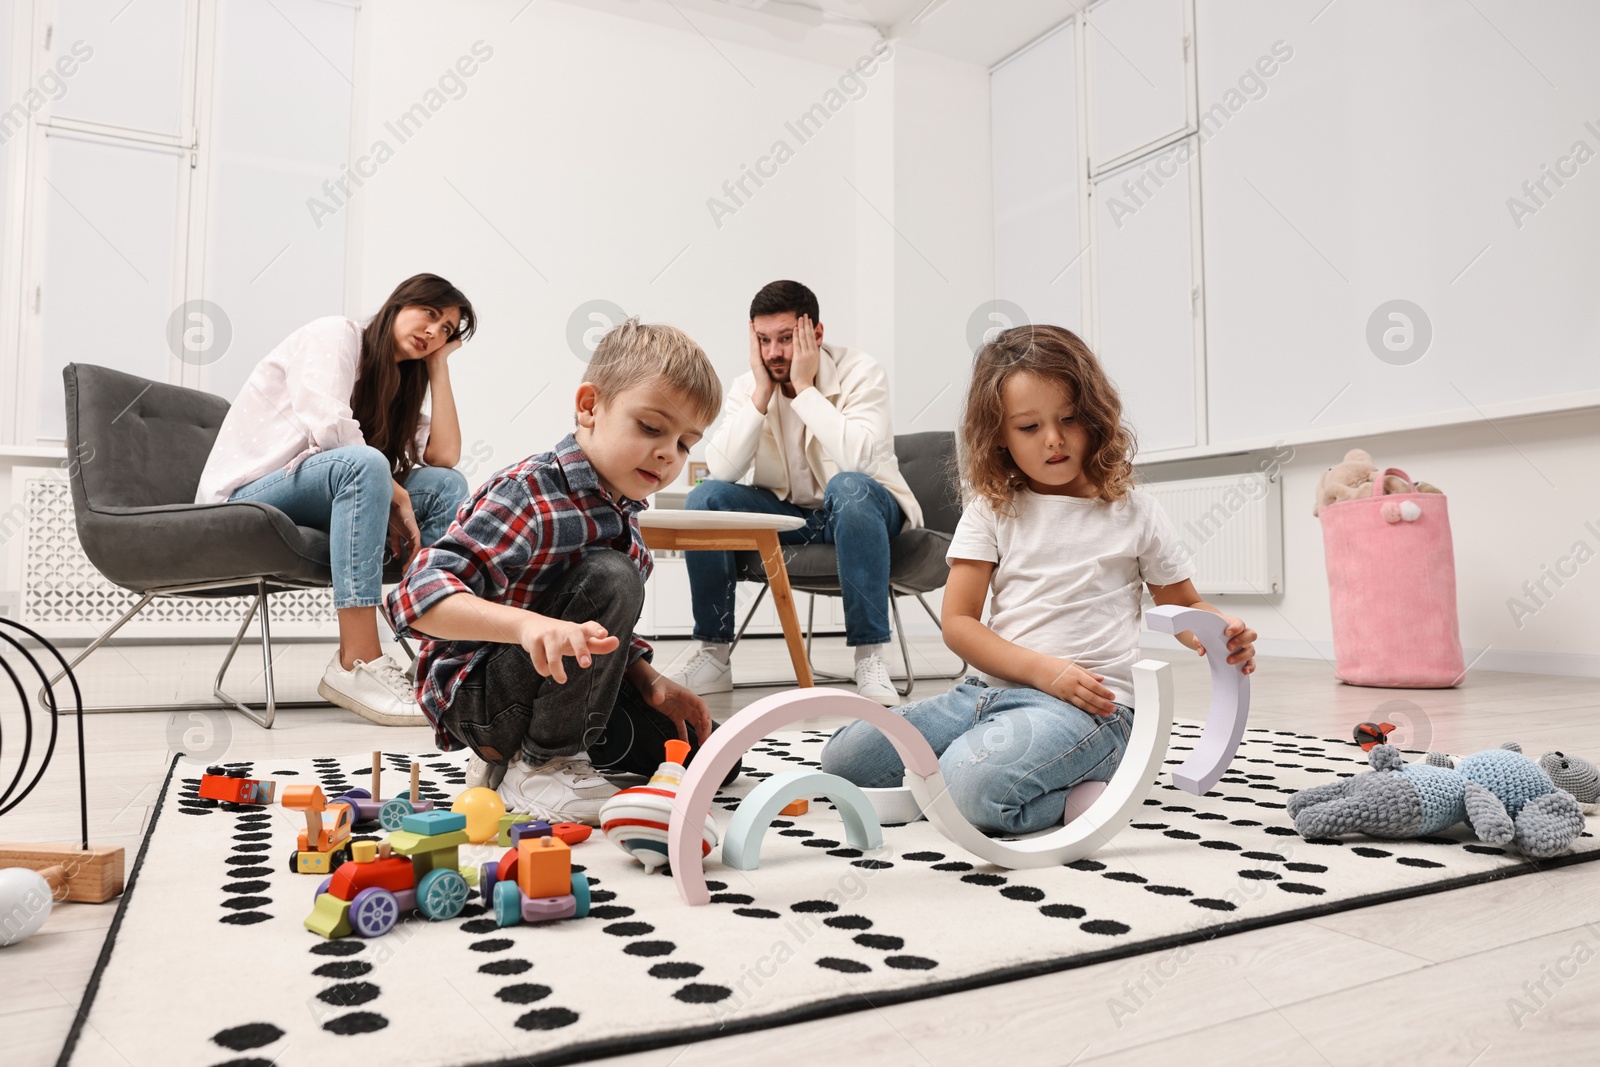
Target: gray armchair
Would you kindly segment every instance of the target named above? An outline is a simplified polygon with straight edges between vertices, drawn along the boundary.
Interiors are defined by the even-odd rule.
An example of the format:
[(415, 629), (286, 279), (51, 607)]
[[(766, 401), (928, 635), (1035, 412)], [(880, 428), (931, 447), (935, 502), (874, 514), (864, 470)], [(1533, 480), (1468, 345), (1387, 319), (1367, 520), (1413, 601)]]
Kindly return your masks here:
[[(268, 599), (273, 593), (331, 586), (329, 539), (324, 531), (298, 526), (279, 510), (260, 502), (193, 504), (202, 471), (230, 404), (214, 394), (149, 380), (107, 368), (75, 363), (64, 368), (68, 455), (88, 457), (70, 467), (70, 481), (78, 536), (87, 559), (111, 582), (140, 595), (139, 601), (69, 663), (69, 669), (86, 659), (157, 596), (254, 597), (213, 683), (215, 704), (152, 705), (85, 710), (237, 710), (269, 730), (278, 707), (326, 707), (325, 701), (277, 701), (274, 688)], [(220, 686), (253, 618), (259, 618), (266, 702), (256, 707), (226, 694)]]
[[(943, 587), (950, 572), (945, 556), (960, 517), (960, 502), (953, 482), (955, 435), (947, 430), (897, 435), (894, 440), (898, 466), (923, 511), (923, 526), (900, 534), (890, 540), (890, 605), (906, 671), (904, 690), (896, 687), (902, 697), (909, 696), (915, 684), (915, 675), (898, 607), (899, 596), (914, 596), (938, 627), (941, 621), (926, 600), (924, 594)], [(793, 591), (829, 596), (842, 596), (835, 545), (783, 546), (786, 569)], [(762, 583), (763, 588), (738, 628), (734, 643), (735, 647), (767, 592), (765, 572), (758, 552), (741, 552), (736, 555), (738, 580)], [(813, 595), (808, 612), (805, 638), (808, 659), (812, 642), (815, 602)], [(849, 678), (812, 670), (818, 682), (849, 682)], [(968, 665), (962, 659), (957, 675), (964, 673)], [(766, 686), (772, 683), (758, 682), (738, 685)]]

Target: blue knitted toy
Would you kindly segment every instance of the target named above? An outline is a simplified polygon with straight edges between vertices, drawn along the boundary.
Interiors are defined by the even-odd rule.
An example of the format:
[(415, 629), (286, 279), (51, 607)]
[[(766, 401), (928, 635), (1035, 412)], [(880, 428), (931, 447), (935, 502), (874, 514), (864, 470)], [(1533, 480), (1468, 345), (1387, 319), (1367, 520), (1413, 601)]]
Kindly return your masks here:
[(1287, 810), (1298, 832), (1308, 839), (1356, 832), (1393, 839), (1431, 835), (1464, 820), (1480, 840), (1494, 844), (1508, 844), (1530, 858), (1547, 858), (1565, 851), (1586, 825), (1581, 807), (1571, 794), (1558, 790), (1537, 763), (1518, 752), (1498, 748), (1468, 755), (1450, 766), (1448, 759), (1431, 755), (1426, 763), (1406, 764), (1394, 745), (1377, 745), (1368, 753), (1373, 772), (1302, 790), (1290, 799)]

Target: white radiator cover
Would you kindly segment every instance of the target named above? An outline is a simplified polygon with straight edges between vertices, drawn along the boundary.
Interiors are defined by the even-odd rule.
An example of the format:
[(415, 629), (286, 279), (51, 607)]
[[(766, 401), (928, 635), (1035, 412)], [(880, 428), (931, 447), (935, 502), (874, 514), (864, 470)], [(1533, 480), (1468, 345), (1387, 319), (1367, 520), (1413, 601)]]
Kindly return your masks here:
[(1193, 583), (1203, 597), (1215, 594), (1278, 595), (1283, 593), (1283, 554), (1281, 477), (1275, 470), (1226, 476), (1145, 483), (1144, 488), (1155, 496), (1173, 523), (1197, 567)]
[[(13, 498), (25, 508), (25, 544), (20, 556), (21, 621), (51, 638), (97, 637), (137, 601), (138, 597), (106, 580), (84, 555), (76, 530), (70, 486), (60, 470), (45, 468), (13, 468)], [(117, 636), (185, 639), (233, 636), (252, 598), (214, 598), (158, 597), (119, 632)], [(338, 637), (330, 590), (320, 589), (275, 594), (269, 599), (273, 637)], [(258, 635), (257, 625), (252, 624), (248, 637)]]

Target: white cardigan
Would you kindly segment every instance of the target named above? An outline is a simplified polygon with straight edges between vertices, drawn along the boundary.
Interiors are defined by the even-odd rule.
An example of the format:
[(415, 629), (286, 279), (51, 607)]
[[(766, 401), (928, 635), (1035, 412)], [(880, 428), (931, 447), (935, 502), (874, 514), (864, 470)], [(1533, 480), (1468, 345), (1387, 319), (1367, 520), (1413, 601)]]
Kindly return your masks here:
[[(318, 319), (290, 334), (256, 366), (224, 419), (199, 482), (195, 503), (224, 503), (237, 489), (279, 469), (291, 471), (306, 458), (320, 451), (366, 443), (360, 426), (353, 416), (350, 400), (357, 381), (363, 325), (347, 318), (332, 316)], [(429, 396), (425, 401), (416, 441), (419, 455), (429, 439)]]
[[(799, 393), (789, 404), (804, 423), (805, 455), (817, 484), (825, 488), (832, 476), (843, 471), (868, 473), (894, 497), (906, 516), (903, 529), (919, 528), (923, 520), (920, 506), (899, 470), (894, 451), (887, 375), (881, 364), (857, 349), (821, 344), (815, 388)], [(753, 484), (771, 489), (782, 499), (789, 495), (789, 476), (773, 403), (765, 416), (752, 403), (754, 376), (748, 371), (734, 379), (726, 394), (722, 418), (708, 441), (707, 458), (710, 476), (720, 481), (739, 482), (754, 464)]]

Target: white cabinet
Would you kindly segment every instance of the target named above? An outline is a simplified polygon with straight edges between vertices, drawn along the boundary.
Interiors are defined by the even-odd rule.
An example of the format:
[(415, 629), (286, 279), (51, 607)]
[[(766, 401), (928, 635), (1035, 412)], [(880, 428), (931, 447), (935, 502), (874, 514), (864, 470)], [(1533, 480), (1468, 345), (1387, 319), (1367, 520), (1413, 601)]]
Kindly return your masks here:
[(997, 326), (1017, 325), (1015, 306), (1027, 322), (1059, 325), (1080, 333), (1084, 327), (1081, 293), (1086, 260), (1080, 217), (1082, 197), (1077, 78), (1077, 26), (1071, 22), (996, 69), (991, 75), (991, 93), (995, 226), (996, 302)]
[(1084, 17), (1089, 91), (1091, 173), (1095, 173), (1191, 131), (1189, 97), (1191, 51), (1188, 0), (1105, 0), (1092, 6)]
[(1202, 380), (1198, 238), (1194, 225), (1197, 182), (1194, 138), (1189, 138), (1095, 179), (1091, 199), (1095, 253), (1095, 351), (1122, 395), (1125, 416), (1136, 431), (1141, 452), (1201, 444)]

